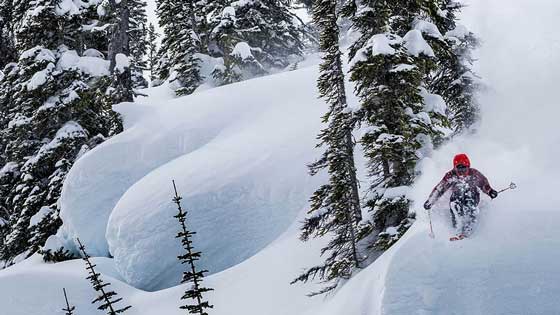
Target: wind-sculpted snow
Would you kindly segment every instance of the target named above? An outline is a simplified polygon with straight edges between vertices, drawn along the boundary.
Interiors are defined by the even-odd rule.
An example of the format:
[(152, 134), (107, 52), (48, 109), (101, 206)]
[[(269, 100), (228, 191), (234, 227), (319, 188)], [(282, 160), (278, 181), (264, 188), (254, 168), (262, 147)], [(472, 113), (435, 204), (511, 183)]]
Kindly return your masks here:
[(188, 226), (197, 232), (194, 241), (197, 250), (203, 251), (202, 267), (217, 272), (232, 266), (253, 255), (273, 240), (289, 226), (305, 203), (313, 187), (305, 166), (315, 158), (315, 135), (320, 127), (320, 117), (324, 107), (316, 97), (314, 79), (317, 75), (315, 67), (207, 91), (160, 104), (145, 105), (127, 104), (118, 107), (127, 121), (125, 131), (82, 158), (72, 170), (66, 183), (62, 200), (64, 227), (59, 236), (68, 239), (81, 238), (94, 255), (114, 255), (116, 266), (128, 284), (147, 290), (163, 289), (180, 283), (182, 267), (176, 258), (181, 252), (180, 242), (175, 238), (179, 225), (174, 216), (177, 210), (172, 201), (171, 179), (175, 179), (189, 214)]
[[(216, 132), (213, 125), (202, 126), (194, 128), (186, 124), (168, 122), (166, 123), (155, 108), (142, 106), (136, 104), (127, 108), (126, 118), (139, 119), (135, 122), (127, 122), (127, 131), (104, 143), (78, 160), (67, 177), (61, 199), (61, 216), (65, 224), (58, 235), (67, 240), (69, 245), (73, 244), (76, 237), (80, 237), (92, 255), (105, 256), (109, 254), (105, 233), (109, 216), (113, 208), (127, 189), (149, 172), (170, 160), (197, 148)], [(183, 132), (183, 137), (172, 137), (165, 133), (170, 129), (174, 129), (178, 133)], [(137, 124), (143, 124), (143, 127), (137, 127)], [(145, 121), (147, 117), (154, 119)]]

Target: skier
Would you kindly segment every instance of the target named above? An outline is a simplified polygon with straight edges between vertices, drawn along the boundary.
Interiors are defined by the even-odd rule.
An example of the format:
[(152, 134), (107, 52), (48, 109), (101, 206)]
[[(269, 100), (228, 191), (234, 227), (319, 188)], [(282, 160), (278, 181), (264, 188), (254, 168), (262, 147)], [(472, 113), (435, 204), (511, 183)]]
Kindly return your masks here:
[(460, 240), (470, 236), (476, 223), (479, 212), (478, 206), (480, 199), (479, 189), (488, 195), (493, 199), (498, 196), (498, 192), (491, 187), (486, 177), (476, 169), (470, 167), (470, 160), (466, 154), (459, 154), (454, 157), (453, 163), (454, 169), (447, 172), (439, 184), (435, 187), (424, 205), (425, 210), (429, 210), (438, 199), (447, 191), (451, 189), (452, 193), (450, 199), (450, 209), (453, 226), (459, 233), (450, 239), (452, 241)]

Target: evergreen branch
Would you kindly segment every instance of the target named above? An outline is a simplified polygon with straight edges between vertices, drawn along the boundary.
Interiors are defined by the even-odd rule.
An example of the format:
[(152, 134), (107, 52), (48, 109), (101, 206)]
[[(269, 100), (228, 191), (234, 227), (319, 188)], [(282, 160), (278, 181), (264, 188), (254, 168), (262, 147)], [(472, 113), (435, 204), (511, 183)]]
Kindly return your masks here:
[(67, 295), (66, 290), (67, 289), (63, 288), (63, 291), (65, 299), (66, 304), (66, 308), (61, 309), (66, 312), (65, 315), (73, 315), (74, 313), (75, 307), (74, 306), (70, 306)]
[(185, 305), (179, 308), (189, 310), (189, 313), (193, 314), (208, 315), (203, 310), (207, 308), (212, 308), (214, 307), (207, 302), (202, 300), (202, 293), (214, 290), (213, 289), (201, 287), (202, 280), (207, 270), (197, 271), (194, 263), (201, 258), (201, 252), (195, 252), (190, 237), (196, 233), (188, 231), (186, 224), (186, 220), (187, 212), (183, 210), (181, 203), (182, 198), (178, 193), (174, 179), (173, 182), (174, 196), (172, 200), (177, 206), (178, 212), (174, 217), (178, 219), (182, 230), (177, 234), (176, 238), (181, 238), (181, 242), (186, 253), (177, 257), (183, 264), (187, 264), (191, 270), (183, 272), (183, 278), (181, 283), (192, 283), (193, 285), (192, 289), (186, 291), (180, 299), (191, 299), (195, 300), (195, 305)]
[(114, 315), (122, 313), (131, 308), (131, 306), (127, 306), (123, 308), (118, 309), (114, 307), (116, 303), (122, 301), (122, 298), (113, 299), (113, 297), (117, 295), (117, 293), (113, 291), (106, 292), (104, 288), (110, 285), (110, 283), (104, 283), (100, 277), (100, 273), (97, 273), (95, 270), (96, 265), (93, 264), (90, 259), (91, 258), (87, 253), (85, 247), (81, 242), (79, 238), (77, 238), (77, 241), (84, 260), (86, 264), (86, 268), (90, 275), (86, 279), (90, 280), (90, 281), (93, 286), (94, 290), (100, 293), (98, 297), (92, 301), (92, 305), (98, 302), (104, 302), (97, 308), (100, 310), (106, 310), (108, 315)]

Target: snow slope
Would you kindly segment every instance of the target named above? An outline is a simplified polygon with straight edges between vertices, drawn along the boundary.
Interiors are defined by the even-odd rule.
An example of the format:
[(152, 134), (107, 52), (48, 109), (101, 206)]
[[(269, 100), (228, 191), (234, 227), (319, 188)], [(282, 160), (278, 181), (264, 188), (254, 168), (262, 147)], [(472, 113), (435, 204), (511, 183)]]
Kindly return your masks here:
[[(560, 13), (560, 5), (551, 0), (519, 1), (494, 1), (472, 0), (465, 14), (465, 22), (485, 40), (479, 55), (479, 71), (490, 87), (482, 97), (484, 117), (477, 134), (458, 138), (439, 149), (420, 166), (423, 174), (410, 193), (419, 208), (430, 191), (450, 165), (451, 157), (458, 152), (468, 153), (476, 167), (487, 175), (497, 189), (515, 181), (519, 187), (515, 192), (506, 192), (494, 201), (483, 199), (481, 224), (473, 238), (457, 243), (448, 242), (450, 231), (445, 199), (434, 210), (435, 241), (427, 236), (427, 219), (424, 211), (418, 210), (418, 221), (400, 242), (330, 296), (310, 299), (303, 295), (313, 290), (312, 284), (289, 286), (289, 282), (301, 269), (317, 262), (320, 243), (301, 244), (297, 239), (298, 215), (309, 192), (299, 194), (291, 192), (316, 187), (305, 174), (304, 165), (318, 155), (312, 149), (322, 106), (314, 94), (316, 66), (204, 92), (197, 96), (171, 100), (164, 87), (151, 90), (149, 99), (120, 107), (127, 119), (127, 131), (86, 155), (77, 165), (71, 184), (65, 188), (65, 232), (59, 236), (71, 240), (78, 228), (91, 249), (99, 254), (124, 252), (113, 259), (98, 259), (102, 273), (133, 308), (131, 315), (184, 314), (178, 307), (184, 285), (149, 293), (136, 289), (124, 282), (153, 289), (164, 285), (151, 281), (155, 276), (135, 266), (149, 259), (162, 258), (162, 266), (171, 266), (173, 248), (158, 248), (159, 257), (138, 257), (154, 249), (150, 238), (133, 241), (151, 223), (158, 222), (153, 238), (173, 237), (171, 221), (165, 221), (172, 212), (169, 178), (175, 177), (201, 232), (218, 234), (216, 240), (195, 240), (197, 245), (218, 261), (225, 261), (205, 283), (216, 289), (207, 296), (216, 307), (209, 314), (325, 315), (492, 314), (556, 314), (560, 308), (560, 277), (557, 272), (560, 238), (557, 184), (560, 134), (554, 127), (560, 114), (556, 93), (560, 70), (556, 28), (550, 25)], [(43, 265), (35, 258), (0, 272), (0, 302), (7, 315), (54, 314), (62, 307), (61, 287), (66, 286), (80, 314), (98, 314), (90, 304), (93, 294), (84, 277), (83, 264), (80, 260), (54, 265)], [(207, 214), (217, 208), (242, 217), (236, 222), (253, 233), (231, 230), (226, 221), (218, 221), (219, 231), (212, 230)], [(251, 206), (233, 207), (216, 197), (237, 186), (249, 189)], [(255, 222), (244, 222), (263, 204), (277, 206), (286, 196), (293, 196), (293, 204), (271, 207)], [(214, 177), (204, 177), (208, 169), (227, 172), (218, 186)], [(271, 177), (256, 185), (250, 178), (261, 177), (265, 169), (270, 170)], [(288, 125), (277, 126), (275, 117), (294, 118)], [(261, 141), (269, 133), (277, 146)], [(229, 245), (216, 253), (211, 250), (223, 242)], [(157, 273), (166, 281), (165, 269), (147, 271)], [(295, 164), (300, 166), (298, 173), (289, 173)], [(212, 99), (203, 106), (195, 101)], [(226, 147), (236, 154), (224, 155)], [(259, 152), (254, 160), (246, 158)], [(247, 244), (256, 237), (260, 242)]]
[[(350, 281), (328, 302), (306, 314), (339, 315), (385, 314), (389, 315), (412, 314), (470, 315), (503, 314), (527, 315), (556, 314), (560, 311), (560, 277), (556, 271), (559, 259), (560, 231), (558, 227), (560, 196), (556, 191), (560, 170), (558, 163), (560, 135), (556, 127), (560, 109), (556, 94), (560, 74), (557, 29), (549, 24), (560, 14), (560, 5), (554, 1), (493, 1), (471, 0), (464, 15), (465, 23), (483, 38), (483, 46), (478, 53), (480, 73), (488, 84), (488, 90), (482, 95), (483, 119), (477, 134), (458, 138), (444, 146), (423, 162), (421, 168), (424, 175), (419, 179), (411, 194), (417, 205), (419, 220), (398, 244)], [(496, 188), (504, 188), (513, 180), (519, 185), (518, 191), (504, 193), (496, 200), (483, 199), (481, 223), (474, 238), (452, 244), (447, 240), (451, 233), (446, 200), (442, 200), (434, 211), (435, 240), (428, 238), (428, 220), (421, 206), (431, 189), (451, 166), (451, 157), (460, 151), (470, 154), (474, 166), (485, 173)]]

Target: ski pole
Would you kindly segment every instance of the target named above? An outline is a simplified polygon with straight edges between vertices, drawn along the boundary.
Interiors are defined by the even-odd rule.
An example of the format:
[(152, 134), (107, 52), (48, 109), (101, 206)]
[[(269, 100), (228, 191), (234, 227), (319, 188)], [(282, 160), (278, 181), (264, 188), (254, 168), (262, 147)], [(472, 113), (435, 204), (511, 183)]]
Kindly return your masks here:
[(435, 235), (433, 229), (432, 221), (431, 216), (431, 211), (432, 210), (428, 209), (428, 215), (429, 219), (430, 231), (429, 236), (433, 239), (435, 239)]
[(517, 188), (517, 185), (516, 184), (512, 182), (513, 183), (510, 183), (509, 187), (503, 189), (498, 191), (498, 194), (504, 192), (508, 190), (513, 190)]

